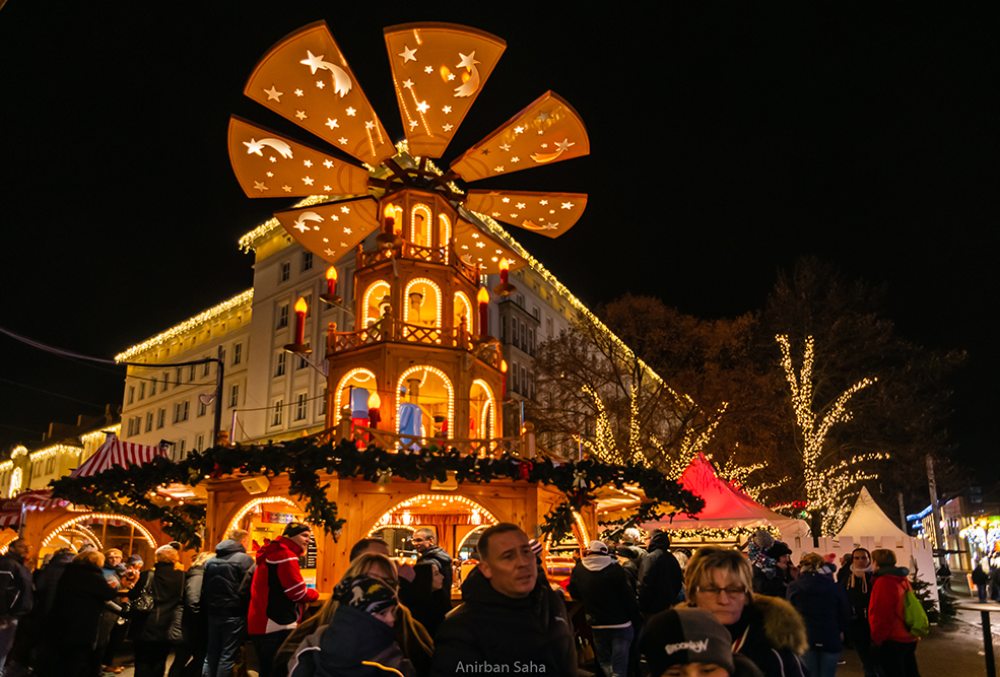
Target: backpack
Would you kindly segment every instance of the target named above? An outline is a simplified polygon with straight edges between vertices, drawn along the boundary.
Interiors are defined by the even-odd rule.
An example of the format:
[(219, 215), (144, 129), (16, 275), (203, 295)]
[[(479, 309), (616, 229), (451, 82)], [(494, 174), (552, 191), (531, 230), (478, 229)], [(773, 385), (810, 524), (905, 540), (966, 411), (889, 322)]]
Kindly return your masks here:
[(925, 610), (922, 604), (915, 594), (911, 587), (907, 584), (904, 594), (904, 625), (911, 635), (918, 637), (922, 637), (929, 634), (929, 621)]

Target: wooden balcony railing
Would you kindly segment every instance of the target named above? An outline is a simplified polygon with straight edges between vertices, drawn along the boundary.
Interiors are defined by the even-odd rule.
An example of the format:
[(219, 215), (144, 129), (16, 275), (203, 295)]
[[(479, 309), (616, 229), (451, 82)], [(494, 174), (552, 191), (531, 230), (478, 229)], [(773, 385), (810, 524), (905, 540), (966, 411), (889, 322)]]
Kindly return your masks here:
[(468, 264), (461, 260), (450, 247), (429, 248), (404, 240), (402, 246), (392, 249), (377, 249), (365, 252), (359, 244), (357, 251), (357, 270), (383, 262), (388, 262), (394, 258), (416, 260), (442, 264), (450, 264), (464, 277), (474, 284), (478, 284), (479, 278), (479, 270), (477, 266)]
[(336, 323), (330, 323), (327, 338), (327, 355), (385, 342), (416, 343), (428, 345), (463, 349), (473, 353), (477, 358), (495, 368), (500, 369), (502, 359), (500, 345), (495, 343), (475, 344), (464, 323), (457, 327), (430, 327), (401, 322), (386, 314), (366, 328), (351, 332), (336, 332)]

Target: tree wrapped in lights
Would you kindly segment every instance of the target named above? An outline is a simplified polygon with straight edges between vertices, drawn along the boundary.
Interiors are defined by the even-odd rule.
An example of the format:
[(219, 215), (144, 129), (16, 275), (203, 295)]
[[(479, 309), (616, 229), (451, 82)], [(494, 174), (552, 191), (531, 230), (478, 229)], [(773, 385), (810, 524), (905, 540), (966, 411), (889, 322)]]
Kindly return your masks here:
[(886, 458), (883, 453), (868, 454), (837, 462), (830, 454), (824, 454), (824, 444), (833, 425), (851, 420), (852, 414), (846, 405), (856, 393), (876, 382), (878, 378), (863, 378), (842, 393), (831, 403), (815, 412), (813, 380), (814, 339), (811, 335), (806, 337), (801, 371), (796, 375), (792, 360), (790, 343), (786, 334), (774, 337), (781, 348), (783, 369), (790, 388), (793, 409), (802, 440), (801, 450), (804, 486), (807, 499), (807, 510), (815, 516), (821, 516), (820, 532), (824, 535), (835, 534), (843, 524), (851, 507), (848, 502), (849, 492), (858, 482), (877, 478), (876, 474), (854, 469), (860, 463)]

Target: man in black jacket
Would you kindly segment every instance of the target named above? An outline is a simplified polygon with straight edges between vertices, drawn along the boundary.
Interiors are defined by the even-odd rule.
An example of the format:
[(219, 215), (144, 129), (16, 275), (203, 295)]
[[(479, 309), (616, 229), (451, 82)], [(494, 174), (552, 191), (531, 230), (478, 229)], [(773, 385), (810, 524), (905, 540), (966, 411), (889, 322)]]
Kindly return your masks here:
[(201, 595), (201, 608), (208, 618), (208, 650), (206, 655), (203, 677), (231, 677), (234, 669), (234, 658), (245, 635), (249, 600), (245, 594), (241, 595), (241, 587), (246, 577), (252, 574), (255, 564), (253, 558), (247, 554), (245, 544), (249, 532), (236, 528), (216, 548), (216, 557), (206, 562)]
[(571, 574), (568, 589), (573, 598), (583, 602), (587, 619), (593, 631), (595, 653), (606, 677), (625, 677), (629, 664), (629, 652), (640, 617), (639, 607), (625, 572), (615, 559), (610, 556), (607, 546), (602, 541), (591, 541), (582, 559), (576, 564)]
[(661, 530), (654, 530), (648, 548), (648, 555), (641, 559), (639, 568), (638, 591), (638, 600), (641, 611), (646, 617), (672, 607), (676, 603), (683, 579), (683, 573), (677, 560), (669, 550), (670, 542), (668, 534)]
[(0, 674), (3, 673), (8, 654), (12, 648), (19, 620), (31, 611), (33, 604), (33, 582), (31, 572), (24, 566), (24, 560), (30, 553), (32, 547), (24, 538), (17, 538), (9, 545), (8, 552), (0, 558)]
[(443, 548), (437, 545), (434, 530), (427, 528), (420, 528), (413, 534), (412, 541), (414, 548), (419, 554), (418, 560), (413, 568), (414, 576), (413, 580), (400, 588), (400, 601), (409, 608), (415, 619), (425, 626), (429, 633), (433, 636), (451, 608), (451, 591), (453, 571), (452, 559)]
[(464, 603), (444, 621), (436, 635), (432, 674), (441, 677), (473, 672), (532, 672), (561, 677), (576, 677), (577, 671), (573, 634), (561, 596), (552, 590), (544, 579), (538, 576), (538, 564), (525, 533), (515, 524), (500, 523), (484, 531), (478, 543), (481, 562), (469, 575), (462, 587)]

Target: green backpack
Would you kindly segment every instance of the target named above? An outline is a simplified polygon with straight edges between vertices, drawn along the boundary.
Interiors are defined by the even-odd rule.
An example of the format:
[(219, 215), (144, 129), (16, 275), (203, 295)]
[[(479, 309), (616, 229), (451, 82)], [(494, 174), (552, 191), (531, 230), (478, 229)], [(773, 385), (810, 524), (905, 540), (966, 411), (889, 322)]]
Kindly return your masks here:
[(929, 621), (925, 610), (922, 604), (915, 594), (911, 587), (907, 584), (904, 595), (904, 624), (907, 629), (913, 636), (922, 637), (929, 634)]

